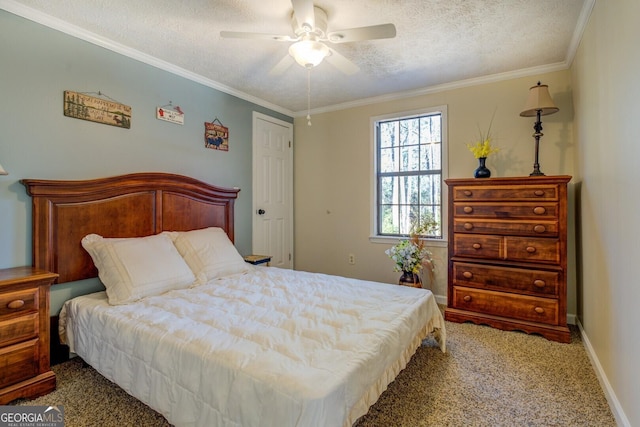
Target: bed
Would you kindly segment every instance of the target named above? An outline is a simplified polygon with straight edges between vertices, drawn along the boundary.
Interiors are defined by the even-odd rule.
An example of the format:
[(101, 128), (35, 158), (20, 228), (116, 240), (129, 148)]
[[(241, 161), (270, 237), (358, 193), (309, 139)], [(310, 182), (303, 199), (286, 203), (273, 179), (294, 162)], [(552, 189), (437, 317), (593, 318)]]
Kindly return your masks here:
[(67, 300), (60, 315), (61, 336), (75, 354), (133, 396), (165, 416), (175, 426), (350, 426), (365, 413), (405, 366), (426, 337), (433, 333), (442, 351), (447, 347), (444, 320), (430, 291), (328, 275), (245, 264), (234, 246), (234, 203), (240, 189), (221, 188), (184, 176), (160, 173), (141, 173), (82, 181), (22, 180), (33, 201), (33, 265), (59, 274), (58, 284), (99, 276), (107, 290)]

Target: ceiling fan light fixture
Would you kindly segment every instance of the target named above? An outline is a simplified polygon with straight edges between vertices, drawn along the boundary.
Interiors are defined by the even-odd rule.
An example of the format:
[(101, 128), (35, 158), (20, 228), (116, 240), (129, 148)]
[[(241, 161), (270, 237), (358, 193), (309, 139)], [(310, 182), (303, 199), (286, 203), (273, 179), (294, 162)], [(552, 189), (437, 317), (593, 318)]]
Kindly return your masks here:
[(306, 68), (312, 68), (320, 64), (324, 58), (330, 55), (330, 49), (323, 43), (313, 40), (303, 40), (292, 44), (289, 48), (289, 54), (295, 59), (297, 63)]

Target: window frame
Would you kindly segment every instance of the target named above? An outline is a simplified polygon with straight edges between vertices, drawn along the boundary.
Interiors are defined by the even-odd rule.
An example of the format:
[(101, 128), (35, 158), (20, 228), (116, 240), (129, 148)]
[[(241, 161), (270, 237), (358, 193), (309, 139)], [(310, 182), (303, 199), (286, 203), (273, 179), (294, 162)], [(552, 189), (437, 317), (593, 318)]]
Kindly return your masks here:
[(420, 109), (376, 116), (370, 118), (370, 126), (371, 134), (370, 138), (371, 166), (370, 188), (371, 194), (370, 236), (369, 241), (376, 243), (392, 244), (398, 241), (406, 239), (406, 237), (385, 235), (380, 234), (378, 229), (379, 219), (378, 166), (379, 148), (377, 144), (377, 123), (382, 121), (401, 120), (421, 116), (436, 114), (441, 114), (441, 179), (440, 183), (441, 199), (441, 224), (442, 238), (423, 238), (431, 246), (446, 246), (448, 235), (448, 194), (444, 180), (448, 177), (448, 124), (447, 105), (440, 105)]

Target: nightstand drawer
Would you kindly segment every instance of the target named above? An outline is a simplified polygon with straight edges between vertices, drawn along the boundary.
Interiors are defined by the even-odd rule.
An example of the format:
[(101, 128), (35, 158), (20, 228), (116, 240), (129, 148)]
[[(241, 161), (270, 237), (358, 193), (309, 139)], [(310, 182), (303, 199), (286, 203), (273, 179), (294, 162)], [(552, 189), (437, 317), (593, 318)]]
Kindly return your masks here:
[(26, 340), (37, 336), (39, 332), (39, 316), (37, 312), (32, 313), (17, 317), (8, 318), (4, 320), (0, 320), (0, 329), (2, 333), (0, 336), (0, 346), (6, 345)]
[(558, 292), (560, 272), (534, 270), (467, 263), (453, 262), (453, 280), (455, 285), (459, 286), (472, 287), (502, 291), (514, 291), (531, 295), (550, 296), (556, 296)]
[(36, 312), (38, 309), (38, 295), (39, 289), (37, 287), (33, 288), (10, 292), (0, 293), (0, 321), (7, 316), (19, 315), (30, 312)]
[(499, 234), (504, 235), (536, 236), (553, 237), (558, 236), (559, 225), (557, 221), (552, 220), (548, 221), (536, 221), (501, 219), (467, 218), (454, 218), (453, 231), (457, 233)]
[(453, 190), (453, 201), (457, 202), (464, 200), (489, 201), (529, 201), (534, 200), (555, 201), (559, 198), (557, 185), (484, 185), (480, 186), (474, 185), (472, 186), (456, 186)]
[(38, 375), (39, 364), (38, 339), (34, 339), (29, 341), (7, 347), (0, 348), (0, 366), (2, 370), (2, 375), (0, 375), (0, 387), (4, 387)]
[(453, 291), (453, 307), (469, 311), (510, 318), (554, 325), (558, 324), (559, 313), (558, 302), (556, 299), (550, 299), (531, 296), (497, 292), (454, 286)]

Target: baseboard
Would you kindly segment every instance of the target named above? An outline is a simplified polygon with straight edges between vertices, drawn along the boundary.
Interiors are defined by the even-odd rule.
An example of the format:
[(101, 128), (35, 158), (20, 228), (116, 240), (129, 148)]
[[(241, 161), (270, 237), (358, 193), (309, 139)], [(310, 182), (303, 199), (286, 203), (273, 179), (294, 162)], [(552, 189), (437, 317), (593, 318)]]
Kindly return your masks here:
[(600, 384), (603, 389), (606, 398), (608, 402), (613, 415), (618, 425), (624, 427), (631, 427), (631, 424), (626, 416), (614, 391), (610, 384), (606, 375), (592, 346), (588, 337), (579, 320), (576, 318), (576, 323), (579, 329), (583, 343), (590, 360)]
[(69, 360), (69, 347), (66, 345), (61, 343), (60, 341), (58, 329), (59, 323), (59, 316), (52, 316), (50, 319), (50, 362), (51, 366), (64, 362)]

